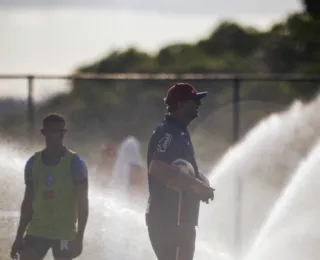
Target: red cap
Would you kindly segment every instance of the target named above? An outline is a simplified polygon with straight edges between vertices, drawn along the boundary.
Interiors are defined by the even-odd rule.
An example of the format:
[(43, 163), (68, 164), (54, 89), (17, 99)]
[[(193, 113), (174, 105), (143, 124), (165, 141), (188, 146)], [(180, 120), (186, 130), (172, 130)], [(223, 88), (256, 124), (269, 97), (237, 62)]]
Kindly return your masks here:
[(197, 101), (205, 97), (208, 93), (206, 92), (197, 92), (194, 87), (187, 83), (177, 83), (174, 85), (168, 90), (167, 95), (164, 100), (167, 105), (170, 105), (175, 104), (181, 101), (193, 100)]

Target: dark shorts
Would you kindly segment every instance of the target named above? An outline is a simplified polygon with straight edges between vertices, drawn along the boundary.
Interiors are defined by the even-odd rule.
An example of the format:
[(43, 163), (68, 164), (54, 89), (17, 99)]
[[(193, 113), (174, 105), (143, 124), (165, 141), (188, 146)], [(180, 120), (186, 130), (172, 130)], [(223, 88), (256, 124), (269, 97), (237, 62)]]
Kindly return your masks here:
[(153, 223), (149, 223), (148, 228), (149, 237), (151, 242), (152, 247), (156, 255), (158, 260), (176, 260), (177, 247), (179, 247), (179, 259), (188, 260), (193, 260), (195, 248), (196, 231), (196, 227), (192, 226), (185, 227), (179, 231), (177, 226), (175, 227)]
[(71, 247), (71, 242), (67, 240), (59, 240), (43, 238), (29, 235), (28, 234), (25, 238), (25, 244), (27, 248), (33, 249), (42, 259), (48, 253), (49, 249), (51, 249), (54, 257), (59, 257), (63, 258), (64, 257), (69, 258), (72, 256)]

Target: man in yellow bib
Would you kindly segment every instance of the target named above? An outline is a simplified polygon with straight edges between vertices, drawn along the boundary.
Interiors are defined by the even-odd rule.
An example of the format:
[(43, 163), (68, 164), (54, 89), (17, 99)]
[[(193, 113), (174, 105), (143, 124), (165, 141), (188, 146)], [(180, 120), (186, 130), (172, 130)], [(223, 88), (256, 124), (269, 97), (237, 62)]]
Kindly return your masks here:
[(87, 169), (86, 165), (79, 155), (67, 149), (64, 145), (63, 141), (66, 131), (66, 123), (64, 118), (57, 114), (49, 114), (43, 121), (43, 126), (41, 133), (45, 138), (46, 146), (44, 150), (35, 153), (27, 162), (25, 168), (25, 182), (26, 186), (24, 198), (22, 203), (20, 221), (15, 240), (12, 246), (11, 255), (13, 259), (28, 260), (42, 260), (51, 248), (55, 260), (69, 260), (77, 257), (82, 253), (83, 238), (88, 216), (88, 182)]

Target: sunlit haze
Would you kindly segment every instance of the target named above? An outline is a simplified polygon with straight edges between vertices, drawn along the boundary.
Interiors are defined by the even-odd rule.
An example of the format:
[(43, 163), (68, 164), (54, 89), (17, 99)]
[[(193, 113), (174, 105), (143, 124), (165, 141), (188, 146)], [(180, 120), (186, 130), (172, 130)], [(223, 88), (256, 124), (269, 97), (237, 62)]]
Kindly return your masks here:
[[(271, 24), (282, 19), (289, 13), (301, 9), (300, 1), (282, 1), (280, 7), (277, 2), (273, 4), (262, 1), (242, 1), (240, 6), (237, 0), (230, 0), (217, 3), (213, 1), (203, 1), (195, 6), (193, 1), (184, 1), (183, 7), (179, 1), (173, 1), (171, 8), (167, 0), (161, 7), (157, 4), (147, 4), (142, 7), (141, 3), (121, 1), (116, 5), (107, 1), (104, 8), (97, 8), (98, 1), (94, 1), (90, 7), (85, 8), (81, 1), (68, 1), (61, 4), (55, 0), (56, 6), (48, 8), (50, 1), (41, 1), (43, 6), (39, 7), (37, 1), (19, 1), (25, 3), (20, 5), (18, 1), (2, 1), (0, 3), (5, 7), (0, 9), (0, 30), (1, 34), (0, 49), (0, 73), (23, 73), (68, 74), (79, 66), (99, 59), (116, 49), (124, 49), (130, 46), (134, 46), (146, 51), (155, 53), (161, 47), (171, 43), (182, 42), (197, 42), (200, 38), (207, 37), (221, 19), (229, 18), (241, 23), (261, 28), (267, 28)], [(25, 96), (25, 87), (15, 88), (14, 94), (11, 85), (5, 85), (2, 80), (0, 94)], [(46, 92), (52, 88), (56, 89), (57, 85), (46, 84)], [(65, 89), (65, 86), (59, 86), (58, 89)], [(233, 6), (232, 10), (227, 6)], [(41, 96), (41, 90), (37, 91)], [(69, 3), (68, 7), (64, 6)]]

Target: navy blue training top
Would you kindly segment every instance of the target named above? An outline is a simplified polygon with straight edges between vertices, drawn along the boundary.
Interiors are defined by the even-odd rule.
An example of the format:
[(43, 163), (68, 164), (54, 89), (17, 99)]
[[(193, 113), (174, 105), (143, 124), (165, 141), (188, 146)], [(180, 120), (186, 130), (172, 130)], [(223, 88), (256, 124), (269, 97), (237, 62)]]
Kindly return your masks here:
[[(149, 142), (147, 158), (148, 170), (152, 160), (159, 160), (170, 164), (175, 160), (179, 158), (184, 159), (191, 163), (198, 178), (200, 178), (193, 147), (187, 127), (171, 116), (167, 116), (157, 127), (153, 133)], [(178, 192), (168, 188), (152, 176), (148, 174), (149, 197), (146, 215), (149, 222), (152, 221), (156, 223), (164, 223), (167, 225), (176, 225), (178, 218), (178, 206), (179, 196)], [(200, 200), (192, 193), (183, 191), (182, 200), (181, 222), (187, 222), (196, 226), (198, 225), (198, 220)]]

